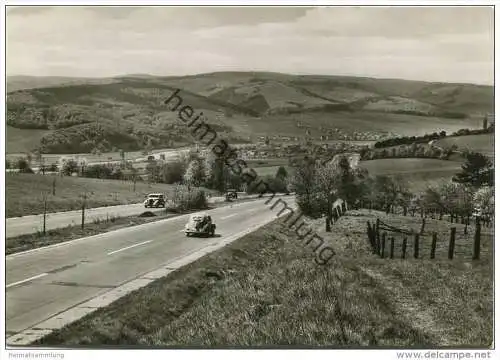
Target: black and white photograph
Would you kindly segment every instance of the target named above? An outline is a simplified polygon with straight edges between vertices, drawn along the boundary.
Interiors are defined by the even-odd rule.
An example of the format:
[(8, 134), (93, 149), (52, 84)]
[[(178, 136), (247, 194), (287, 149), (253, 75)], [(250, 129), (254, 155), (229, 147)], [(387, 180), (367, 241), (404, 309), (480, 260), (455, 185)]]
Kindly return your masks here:
[[(494, 242), (495, 208), (495, 2), (486, 2), (275, 2), (72, 2), (3, 1), (5, 124), (0, 127), (3, 171), (4, 280), (3, 353), (5, 359), (169, 358), (189, 356), (178, 349), (196, 349), (192, 356), (237, 358), (247, 350), (250, 357), (325, 357), (339, 359), (495, 359)], [(227, 350), (218, 356), (208, 350)]]

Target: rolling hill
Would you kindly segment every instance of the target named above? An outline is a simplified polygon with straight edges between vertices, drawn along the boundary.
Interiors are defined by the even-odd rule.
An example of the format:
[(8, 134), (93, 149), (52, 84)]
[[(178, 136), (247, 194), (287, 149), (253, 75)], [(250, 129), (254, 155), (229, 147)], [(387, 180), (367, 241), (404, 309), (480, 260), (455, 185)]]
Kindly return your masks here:
[[(481, 124), (480, 114), (493, 112), (493, 87), (464, 84), (450, 84), (337, 76), (304, 76), (259, 72), (219, 72), (215, 73), (176, 77), (162, 77), (146, 75), (129, 75), (111, 78), (95, 79), (55, 77), (8, 77), (7, 82), (7, 152), (22, 152), (39, 148), (46, 153), (88, 152), (98, 148), (103, 151), (121, 148), (130, 151), (150, 147), (175, 147), (193, 143), (194, 139), (174, 112), (170, 111), (163, 103), (176, 89), (180, 89), (184, 104), (192, 106), (196, 114), (203, 112), (205, 121), (213, 126), (220, 136), (233, 143), (254, 142), (258, 137), (271, 135), (303, 138), (307, 131), (314, 139), (328, 134), (329, 139), (377, 140), (384, 136), (405, 135), (417, 135), (441, 130), (454, 131), (463, 128), (478, 128)], [(25, 133), (23, 146), (17, 141)]]

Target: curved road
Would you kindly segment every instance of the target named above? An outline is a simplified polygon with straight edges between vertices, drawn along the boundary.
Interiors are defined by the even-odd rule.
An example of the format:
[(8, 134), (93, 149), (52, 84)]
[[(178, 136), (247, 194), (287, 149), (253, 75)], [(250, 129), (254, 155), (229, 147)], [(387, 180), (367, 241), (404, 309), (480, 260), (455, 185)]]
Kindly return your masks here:
[[(12, 255), (6, 257), (6, 329), (8, 337), (27, 330), (53, 328), (46, 320), (68, 309), (76, 309), (77, 305), (97, 297), (135, 279), (145, 281), (141, 276), (199, 250), (219, 247), (241, 236), (251, 228), (261, 226), (277, 218), (282, 206), (278, 204), (274, 210), (269, 207), (276, 201), (277, 197), (266, 206), (266, 199), (262, 199), (220, 207), (208, 211), (217, 225), (216, 236), (211, 238), (186, 237), (182, 231), (189, 214), (110, 232)], [(293, 196), (280, 197), (294, 207)]]

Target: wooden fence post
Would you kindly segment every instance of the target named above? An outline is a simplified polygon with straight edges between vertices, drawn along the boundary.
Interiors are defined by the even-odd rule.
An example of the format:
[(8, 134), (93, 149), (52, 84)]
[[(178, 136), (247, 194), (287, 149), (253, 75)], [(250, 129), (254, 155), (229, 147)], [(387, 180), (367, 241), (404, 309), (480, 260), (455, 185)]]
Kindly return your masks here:
[(394, 257), (394, 237), (391, 237), (390, 240), (390, 258), (393, 259)]
[(379, 221), (378, 217), (375, 226), (375, 236), (377, 252), (378, 254), (380, 250), (380, 232), (379, 228), (380, 224), (380, 219)]
[(386, 238), (387, 234), (385, 231), (382, 235), (381, 250), (380, 254), (381, 258), (384, 258), (385, 254), (385, 250)]
[(432, 236), (432, 241), (431, 248), (430, 259), (434, 259), (435, 257), (435, 253), (437, 241), (437, 234), (435, 231)]
[(448, 255), (448, 259), (453, 259), (455, 243), (456, 227), (452, 227), (451, 230), (449, 244)]
[(425, 227), (426, 222), (425, 219), (425, 218), (422, 219), (422, 223), (420, 231), (420, 233), (418, 234), (423, 235)]
[(375, 231), (375, 225), (374, 223), (372, 227), (369, 221), (367, 221), (367, 232), (371, 247), (372, 247), (372, 252), (375, 254), (377, 250), (376, 248)]
[(415, 234), (414, 239), (414, 258), (417, 259), (418, 259), (419, 253), (419, 234)]
[(476, 226), (474, 238), (474, 245), (473, 260), (475, 260), (479, 259), (480, 251), (481, 230), (481, 224), (479, 220), (479, 218), (477, 218), (476, 221)]
[(406, 257), (407, 240), (407, 238), (406, 236), (403, 240), (402, 247), (402, 259), (405, 259)]

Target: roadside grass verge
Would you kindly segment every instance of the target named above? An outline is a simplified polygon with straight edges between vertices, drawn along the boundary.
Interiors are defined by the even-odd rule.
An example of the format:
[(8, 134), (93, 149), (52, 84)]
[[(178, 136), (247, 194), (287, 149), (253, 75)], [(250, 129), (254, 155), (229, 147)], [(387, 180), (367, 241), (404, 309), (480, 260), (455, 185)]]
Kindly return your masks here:
[(85, 224), (83, 231), (80, 225), (72, 225), (58, 229), (47, 230), (45, 236), (40, 232), (8, 238), (5, 239), (5, 251), (6, 255), (38, 248), (69, 241), (84, 237), (92, 236), (126, 227), (134, 226), (164, 219), (182, 214), (176, 214), (163, 212), (151, 217), (132, 216), (126, 217), (110, 217), (106, 219), (95, 220)]
[[(6, 173), (5, 177), (6, 187), (6, 217), (15, 217), (29, 215), (42, 214), (44, 205), (43, 194), (48, 194), (48, 212), (54, 212), (76, 210), (80, 209), (82, 205), (82, 194), (87, 193), (86, 207), (90, 208), (138, 203), (144, 200), (147, 194), (153, 192), (165, 193), (170, 196), (175, 186), (166, 184), (150, 184), (137, 181), (135, 191), (133, 181), (95, 179), (87, 178), (30, 174)], [(52, 196), (52, 189), (54, 178), (56, 182), (56, 194)], [(213, 192), (206, 189), (207, 194)]]
[[(314, 264), (312, 250), (301, 244), (295, 233), (277, 220), (225, 247), (194, 262), (39, 340), (34, 344), (73, 346), (133, 345), (168, 347), (215, 347), (234, 346), (238, 347), (297, 346), (431, 348), (439, 346), (472, 347), (492, 345), (492, 252), (485, 252), (479, 261), (458, 258), (452, 261), (413, 259), (381, 259), (371, 254), (365, 234), (366, 221), (385, 214), (363, 211), (349, 212), (334, 225), (334, 232), (324, 235), (322, 219), (310, 222), (338, 253), (325, 267)], [(443, 227), (448, 224), (429, 225), (429, 229)]]

